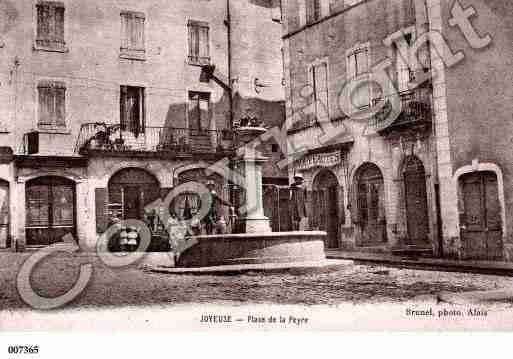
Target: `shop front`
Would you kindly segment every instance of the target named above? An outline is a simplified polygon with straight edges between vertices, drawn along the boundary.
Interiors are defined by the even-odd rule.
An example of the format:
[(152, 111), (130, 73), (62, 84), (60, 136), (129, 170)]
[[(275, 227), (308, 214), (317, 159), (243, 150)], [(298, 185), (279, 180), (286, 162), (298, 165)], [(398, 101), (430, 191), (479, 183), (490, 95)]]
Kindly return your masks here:
[(344, 153), (340, 148), (334, 149), (330, 147), (312, 152), (308, 154), (295, 164), (295, 171), (301, 173), (310, 179), (308, 189), (308, 207), (309, 223), (312, 230), (319, 230), (327, 232), (325, 247), (328, 249), (335, 249), (341, 247), (341, 227), (345, 222), (344, 187), (346, 170), (346, 163), (344, 160)]
[(26, 183), (26, 224), (25, 229), (27, 246), (46, 246), (63, 241), (66, 235), (70, 235), (76, 238), (76, 195), (75, 182), (64, 177), (52, 176), (46, 176), (32, 179)]

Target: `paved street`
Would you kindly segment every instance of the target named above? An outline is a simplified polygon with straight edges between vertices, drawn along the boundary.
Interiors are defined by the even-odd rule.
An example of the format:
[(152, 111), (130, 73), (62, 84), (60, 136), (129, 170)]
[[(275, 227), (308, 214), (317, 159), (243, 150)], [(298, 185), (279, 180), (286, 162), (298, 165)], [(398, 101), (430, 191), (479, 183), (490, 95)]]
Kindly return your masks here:
[[(288, 273), (249, 273), (233, 276), (211, 275), (176, 275), (153, 273), (141, 270), (136, 265), (120, 269), (107, 268), (97, 257), (82, 254), (73, 256), (58, 254), (46, 259), (38, 265), (32, 275), (33, 286), (40, 295), (53, 297), (66, 292), (73, 284), (79, 273), (79, 263), (94, 263), (93, 277), (83, 293), (67, 306), (72, 307), (90, 306), (165, 305), (198, 303), (219, 304), (248, 304), (259, 303), (288, 304), (344, 304), (395, 303), (427, 300), (430, 296), (435, 300), (438, 293), (455, 293), (482, 290), (513, 289), (513, 278), (500, 276), (401, 269), (375, 265), (351, 265), (326, 273), (313, 273), (297, 275)], [(12, 309), (26, 307), (16, 291), (16, 273), (29, 254), (2, 253), (0, 264), (0, 309)], [(511, 307), (512, 303), (503, 303), (506, 307)]]

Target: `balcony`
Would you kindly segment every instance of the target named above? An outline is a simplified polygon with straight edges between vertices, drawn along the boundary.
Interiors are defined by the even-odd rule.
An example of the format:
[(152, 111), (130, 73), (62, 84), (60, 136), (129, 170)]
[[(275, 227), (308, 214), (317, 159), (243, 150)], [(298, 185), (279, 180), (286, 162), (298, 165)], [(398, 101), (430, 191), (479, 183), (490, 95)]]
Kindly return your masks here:
[(406, 91), (399, 93), (401, 104), (401, 113), (392, 123), (387, 124), (388, 117), (392, 110), (392, 106), (388, 98), (381, 98), (373, 100), (373, 105), (375, 106), (385, 101), (384, 107), (369, 120), (369, 126), (384, 136), (397, 131), (423, 131), (428, 130), (431, 126), (432, 113), (430, 100), (432, 91), (431, 86), (427, 85), (413, 90)]
[(229, 130), (196, 130), (183, 128), (163, 127), (146, 127), (138, 134), (122, 129), (119, 124), (89, 123), (82, 125), (75, 148), (75, 152), (84, 155), (117, 155), (171, 157), (189, 157), (196, 154), (225, 156), (233, 152), (233, 133)]

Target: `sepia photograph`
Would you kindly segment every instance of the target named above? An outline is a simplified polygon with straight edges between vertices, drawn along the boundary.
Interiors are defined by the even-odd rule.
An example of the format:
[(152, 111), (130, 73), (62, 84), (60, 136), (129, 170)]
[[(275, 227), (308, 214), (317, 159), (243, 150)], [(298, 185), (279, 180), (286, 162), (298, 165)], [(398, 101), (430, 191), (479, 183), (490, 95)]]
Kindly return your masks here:
[[(227, 332), (472, 332), (513, 331), (513, 1), (503, 0), (0, 0), (0, 333), (17, 332)], [(41, 354), (41, 341), (5, 342), (0, 353), (11, 358)]]

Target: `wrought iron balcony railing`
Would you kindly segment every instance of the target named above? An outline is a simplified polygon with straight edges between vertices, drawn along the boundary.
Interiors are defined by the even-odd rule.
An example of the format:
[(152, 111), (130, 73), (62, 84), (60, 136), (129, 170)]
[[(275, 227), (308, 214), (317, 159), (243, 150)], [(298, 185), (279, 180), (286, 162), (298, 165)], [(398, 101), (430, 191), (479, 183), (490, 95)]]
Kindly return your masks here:
[(430, 98), (432, 90), (429, 86), (424, 86), (416, 89), (402, 92), (399, 94), (401, 103), (401, 114), (392, 122), (387, 124), (392, 108), (389, 98), (378, 98), (373, 101), (373, 105), (376, 106), (386, 101), (381, 110), (372, 116), (369, 121), (370, 126), (379, 132), (399, 128), (407, 128), (419, 125), (423, 126), (431, 124), (431, 119), (432, 115)]
[(82, 125), (80, 131), (75, 149), (76, 153), (85, 154), (96, 152), (114, 153), (133, 152), (162, 152), (172, 154), (217, 153), (231, 151), (233, 147), (233, 133), (229, 130), (199, 130), (183, 128), (163, 127), (146, 127), (137, 134), (132, 131), (121, 128), (120, 124), (88, 123)]

